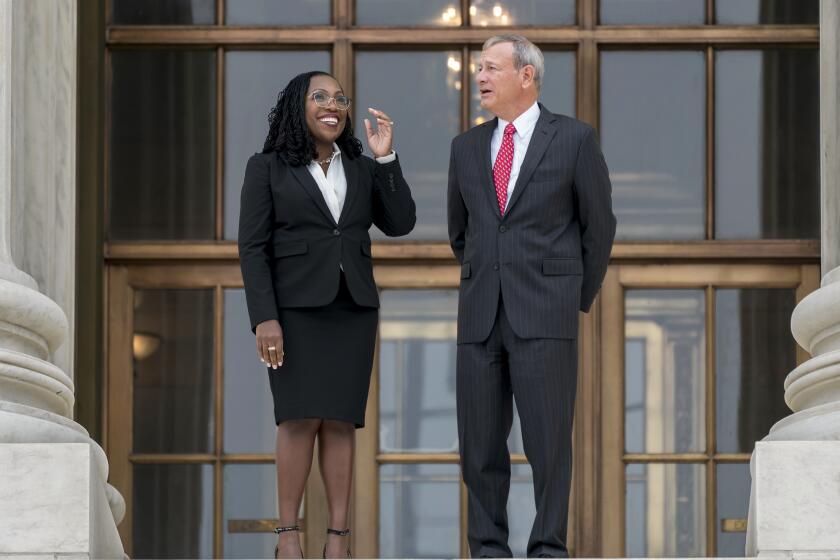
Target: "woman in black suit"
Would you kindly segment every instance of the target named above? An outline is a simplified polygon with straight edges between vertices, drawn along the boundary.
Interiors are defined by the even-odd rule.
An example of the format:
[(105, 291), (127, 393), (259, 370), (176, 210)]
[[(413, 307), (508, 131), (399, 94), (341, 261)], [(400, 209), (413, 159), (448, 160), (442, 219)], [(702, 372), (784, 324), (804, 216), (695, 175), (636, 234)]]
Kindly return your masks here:
[(297, 518), (317, 436), (330, 520), (324, 554), (327, 558), (349, 555), (348, 515), (356, 427), (363, 428), (378, 319), (378, 295), (372, 272), (370, 230), (373, 223), (388, 236), (407, 235), (415, 225), (415, 205), (392, 147), (392, 121), (384, 112), (368, 109), (377, 118), (377, 130), (365, 119), (368, 144), (377, 161), (363, 156), (361, 143), (355, 138), (349, 114), (350, 101), (336, 80), (324, 72), (308, 72), (293, 78), (281, 93), (269, 116), (270, 129), (262, 152), (249, 158), (242, 190), (239, 229), (239, 251), (248, 309), (260, 359), (267, 365), (277, 427), (276, 450), (279, 514), (277, 557), (301, 557)]

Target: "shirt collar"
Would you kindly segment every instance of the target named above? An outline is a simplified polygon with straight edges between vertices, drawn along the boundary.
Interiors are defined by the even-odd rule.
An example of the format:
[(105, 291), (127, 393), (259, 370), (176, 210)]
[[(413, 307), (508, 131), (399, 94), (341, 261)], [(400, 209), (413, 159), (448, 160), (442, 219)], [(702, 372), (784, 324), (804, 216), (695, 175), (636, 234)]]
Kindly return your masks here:
[[(529, 134), (535, 126), (540, 116), (540, 109), (538, 103), (534, 101), (534, 104), (528, 109), (517, 117), (513, 122), (516, 132), (520, 139), (524, 139)], [(498, 129), (503, 131), (509, 122), (499, 118), (498, 121)]]

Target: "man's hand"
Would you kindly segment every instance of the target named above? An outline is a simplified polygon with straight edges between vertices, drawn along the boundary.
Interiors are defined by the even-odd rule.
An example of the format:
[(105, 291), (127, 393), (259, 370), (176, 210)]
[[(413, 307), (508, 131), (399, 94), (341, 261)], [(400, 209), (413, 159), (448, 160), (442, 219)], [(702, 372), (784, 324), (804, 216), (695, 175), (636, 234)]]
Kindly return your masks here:
[(276, 369), (283, 365), (284, 350), (283, 349), (283, 332), (278, 320), (268, 320), (257, 325), (256, 330), (256, 342), (258, 355), (261, 361), (265, 363), (271, 368)]

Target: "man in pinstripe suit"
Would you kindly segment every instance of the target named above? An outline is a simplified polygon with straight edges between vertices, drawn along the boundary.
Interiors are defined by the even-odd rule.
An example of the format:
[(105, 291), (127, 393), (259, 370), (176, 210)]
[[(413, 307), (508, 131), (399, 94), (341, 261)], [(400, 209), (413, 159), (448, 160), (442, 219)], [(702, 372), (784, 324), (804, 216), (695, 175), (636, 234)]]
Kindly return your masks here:
[(589, 311), (605, 275), (616, 227), (611, 202), (611, 188), (606, 165), (593, 128), (570, 117), (553, 114), (538, 102), (544, 60), (538, 48), (522, 36), (508, 35), (490, 38), (483, 47), (477, 81), (482, 106), (498, 117), (455, 138), (452, 143), (447, 202), (450, 243), (461, 268), (458, 320), (457, 383), (458, 424), (462, 474), (468, 490), (468, 540), (472, 557), (510, 557), (506, 508), (510, 482), (510, 460), (506, 442), (512, 425), (512, 397), (520, 415), (525, 453), (532, 467), (537, 512), (527, 548), (528, 557), (567, 557), (567, 523), (572, 461), (571, 439), (577, 372), (578, 310)]

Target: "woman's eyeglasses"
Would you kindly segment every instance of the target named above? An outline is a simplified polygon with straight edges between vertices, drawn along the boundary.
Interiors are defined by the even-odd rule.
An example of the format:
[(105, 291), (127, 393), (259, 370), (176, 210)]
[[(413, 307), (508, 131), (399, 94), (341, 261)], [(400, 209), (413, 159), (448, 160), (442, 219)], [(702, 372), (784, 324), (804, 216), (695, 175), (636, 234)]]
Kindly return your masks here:
[(351, 99), (343, 95), (332, 97), (322, 91), (316, 91), (309, 96), (318, 106), (324, 108), (328, 107), (331, 101), (334, 101), (337, 109), (342, 110), (348, 110), (351, 104)]

